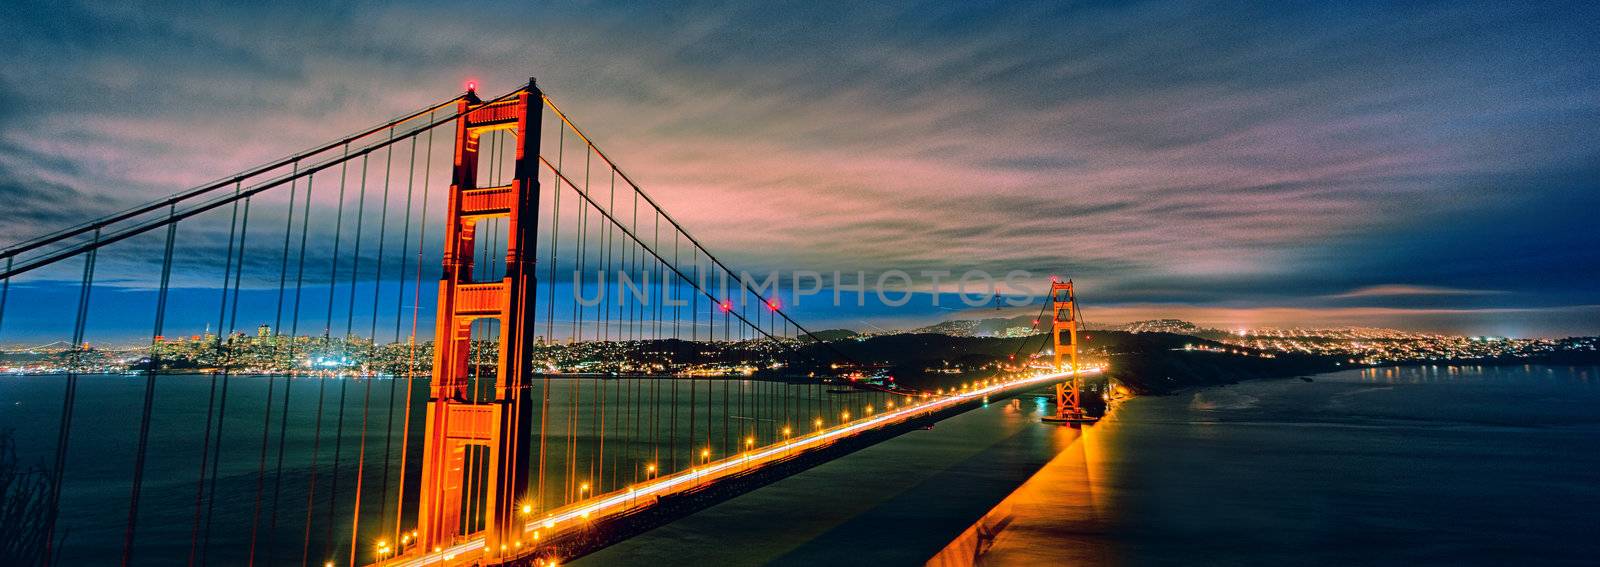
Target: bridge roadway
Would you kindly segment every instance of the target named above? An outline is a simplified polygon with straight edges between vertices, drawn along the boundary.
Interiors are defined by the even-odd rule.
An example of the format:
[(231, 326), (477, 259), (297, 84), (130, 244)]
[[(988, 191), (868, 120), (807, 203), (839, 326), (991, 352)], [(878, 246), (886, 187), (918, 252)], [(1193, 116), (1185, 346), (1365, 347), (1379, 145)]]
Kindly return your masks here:
[[(944, 395), (918, 398), (916, 402), (873, 414), (836, 426), (822, 429), (784, 441), (705, 463), (701, 466), (640, 483), (628, 489), (600, 495), (553, 510), (541, 518), (530, 519), (525, 525), (523, 545), (503, 550), (498, 555), (485, 548), (485, 539), (481, 534), (451, 546), (426, 550), (413, 550), (374, 564), (384, 567), (409, 567), (490, 564), (513, 561), (540, 553), (539, 543), (585, 527), (593, 522), (635, 511), (657, 503), (658, 498), (713, 483), (719, 479), (757, 469), (768, 463), (822, 448), (839, 439), (901, 423), (918, 416), (952, 408), (967, 402), (999, 394), (1008, 394), (1069, 378), (1072, 372), (1035, 375), (997, 382)], [(1086, 375), (1100, 373), (1100, 368), (1087, 368), (1082, 372)], [(546, 565), (555, 566), (560, 558), (555, 558)]]

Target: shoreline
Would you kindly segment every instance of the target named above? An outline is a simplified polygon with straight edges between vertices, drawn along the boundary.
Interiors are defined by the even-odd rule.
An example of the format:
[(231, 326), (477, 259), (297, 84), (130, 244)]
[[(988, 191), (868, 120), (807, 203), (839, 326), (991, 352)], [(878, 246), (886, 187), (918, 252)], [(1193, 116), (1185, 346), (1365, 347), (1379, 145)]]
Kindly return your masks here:
[(1119, 368), (1114, 364), (1106, 374), (1138, 395), (1168, 395), (1200, 387), (1236, 384), (1249, 380), (1298, 378), (1351, 370), (1435, 366), (1478, 367), (1541, 366), (1577, 366), (1600, 365), (1600, 352), (1555, 353), (1537, 357), (1508, 357), (1465, 359), (1401, 361), (1382, 364), (1347, 364), (1329, 357), (1284, 357), (1269, 359), (1221, 354), (1184, 352), (1138, 359), (1128, 367)]

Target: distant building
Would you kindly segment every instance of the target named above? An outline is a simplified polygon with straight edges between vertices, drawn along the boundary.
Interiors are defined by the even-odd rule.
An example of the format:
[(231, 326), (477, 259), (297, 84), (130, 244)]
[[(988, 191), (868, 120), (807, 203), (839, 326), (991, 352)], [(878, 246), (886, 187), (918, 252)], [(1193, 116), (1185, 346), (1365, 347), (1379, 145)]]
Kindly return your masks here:
[(1010, 338), (1021, 337), (1026, 337), (1032, 335), (1034, 331), (1033, 327), (1021, 326), (1015, 326), (1013, 327), (1007, 327), (1004, 331), (1004, 337)]

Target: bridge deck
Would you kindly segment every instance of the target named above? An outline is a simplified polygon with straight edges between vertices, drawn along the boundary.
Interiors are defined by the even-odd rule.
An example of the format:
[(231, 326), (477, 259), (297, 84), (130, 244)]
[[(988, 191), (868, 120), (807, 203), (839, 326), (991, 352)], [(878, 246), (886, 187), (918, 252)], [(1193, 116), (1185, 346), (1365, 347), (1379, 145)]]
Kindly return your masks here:
[[(989, 396), (1009, 393), (1064, 379), (1073, 373), (1045, 374), (1015, 379), (938, 397), (921, 398), (911, 404), (744, 452), (738, 455), (708, 462), (698, 467), (637, 484), (629, 489), (603, 494), (552, 511), (543, 517), (530, 519), (525, 525), (522, 545), (500, 550), (485, 549), (485, 539), (480, 535), (451, 546), (432, 550), (413, 550), (377, 564), (388, 567), (413, 567), (445, 565), (492, 564), (547, 557), (547, 551), (539, 544), (582, 529), (594, 522), (634, 512), (656, 504), (659, 498), (710, 485), (722, 479), (760, 469), (764, 465), (822, 448), (840, 439), (893, 425)], [(1086, 369), (1085, 373), (1096, 373), (1099, 369)]]

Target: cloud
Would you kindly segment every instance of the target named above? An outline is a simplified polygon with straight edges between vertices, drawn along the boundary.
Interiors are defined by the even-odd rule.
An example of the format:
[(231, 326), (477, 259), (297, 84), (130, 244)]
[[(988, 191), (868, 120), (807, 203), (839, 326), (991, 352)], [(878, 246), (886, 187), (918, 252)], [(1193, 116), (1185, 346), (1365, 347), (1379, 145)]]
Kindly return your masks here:
[(1399, 284), (1385, 284), (1358, 288), (1346, 292), (1327, 296), (1334, 299), (1367, 298), (1377, 298), (1401, 296), (1464, 296), (1504, 294), (1504, 291), (1494, 290), (1467, 289), (1430, 286)]
[[(1029, 270), (1073, 277), (1103, 301), (1241, 308), (1314, 307), (1354, 300), (1381, 307), (1514, 308), (1596, 304), (1600, 293), (1581, 268), (1600, 242), (1568, 214), (1592, 203), (1598, 150), (1585, 140), (1600, 125), (1595, 36), (1582, 26), (1593, 7), (1407, 5), (1374, 10), (1351, 6), (1123, 5), (1066, 3), (862, 5), (825, 8), (803, 4), (496, 6), (472, 10), (420, 2), (320, 9), (240, 5), (192, 7), (22, 2), (0, 27), (12, 46), (0, 66), (0, 160), (17, 201), (43, 208), (33, 220), (0, 225), (0, 239), (41, 233), (127, 203), (146, 201), (339, 136), (453, 94), (469, 76), (496, 93), (537, 75), (550, 95), (678, 219), (735, 268), (754, 270)], [(309, 259), (327, 261), (336, 191), (318, 189)], [(222, 263), (226, 247), (193, 245), (185, 267), (202, 271)], [(261, 226), (283, 226), (285, 194), (257, 201)], [(250, 255), (268, 273), (281, 247)], [(194, 230), (225, 235), (226, 220), (211, 219)], [(436, 264), (436, 228), (424, 264)], [(283, 241), (264, 227), (254, 242)], [(1478, 234), (1509, 235), (1499, 246)], [(446, 174), (433, 168), (434, 190)]]
[(1094, 323), (1114, 323), (1161, 318), (1178, 318), (1188, 320), (1204, 327), (1227, 329), (1272, 327), (1280, 328), (1391, 327), (1402, 321), (1408, 329), (1455, 334), (1485, 334), (1517, 337), (1568, 336), (1592, 333), (1591, 322), (1600, 315), (1600, 305), (1566, 305), (1532, 308), (1431, 309), (1417, 308), (1357, 307), (1348, 308), (1248, 307), (1238, 308), (1171, 304), (1130, 304), (1096, 307), (1092, 314)]

